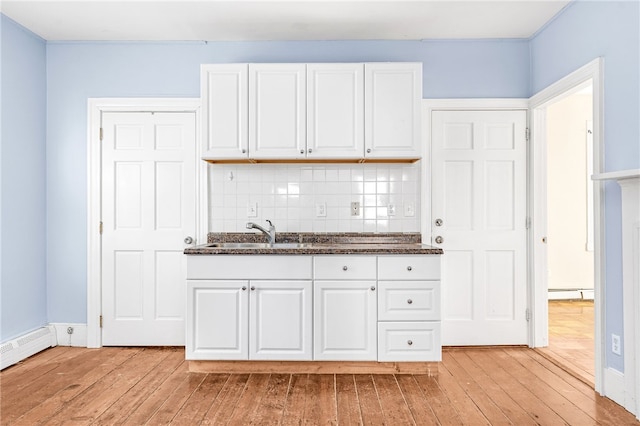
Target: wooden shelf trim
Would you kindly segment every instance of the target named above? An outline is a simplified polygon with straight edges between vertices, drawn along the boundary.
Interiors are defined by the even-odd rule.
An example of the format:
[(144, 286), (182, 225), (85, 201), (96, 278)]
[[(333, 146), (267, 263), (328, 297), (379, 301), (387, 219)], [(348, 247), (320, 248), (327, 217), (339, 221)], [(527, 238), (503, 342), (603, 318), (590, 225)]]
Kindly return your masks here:
[(189, 371), (200, 373), (266, 373), (289, 374), (421, 374), (433, 377), (438, 376), (438, 362), (386, 362), (364, 361), (242, 361), (193, 361), (189, 362)]

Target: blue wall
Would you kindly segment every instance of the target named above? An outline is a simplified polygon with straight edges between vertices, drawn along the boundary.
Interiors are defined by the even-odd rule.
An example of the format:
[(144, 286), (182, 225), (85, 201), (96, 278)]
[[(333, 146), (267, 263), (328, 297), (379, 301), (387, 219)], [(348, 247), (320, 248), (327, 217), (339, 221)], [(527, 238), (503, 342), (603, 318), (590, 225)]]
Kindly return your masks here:
[[(155, 43), (49, 43), (45, 43), (2, 16), (2, 122), (1, 237), (2, 249), (2, 313), (18, 311), (18, 320), (2, 323), (2, 340), (46, 322), (86, 322), (86, 104), (89, 97), (197, 97), (199, 93), (199, 66), (203, 63), (243, 62), (292, 62), (421, 61), (424, 67), (424, 98), (528, 97), (599, 56), (605, 58), (605, 171), (640, 168), (640, 111), (638, 2), (590, 1), (576, 0), (531, 40), (393, 41)], [(605, 294), (607, 305), (606, 333), (622, 334), (620, 194), (616, 184), (607, 184), (605, 197), (606, 229), (606, 273)], [(44, 306), (42, 235), (46, 235), (46, 270), (48, 317)], [(622, 359), (609, 353), (607, 364), (622, 371)], [(33, 262), (21, 265), (19, 253), (28, 254)], [(43, 147), (46, 122), (46, 160)], [(20, 247), (20, 242), (29, 241), (29, 247)], [(46, 168), (46, 192), (43, 173)]]
[(5, 341), (48, 323), (46, 307), (45, 226), (46, 217), (45, 164), (46, 106), (46, 45), (44, 41), (6, 17), (1, 15), (1, 109), (1, 191), (0, 242), (2, 249), (0, 256), (0, 292), (1, 296), (0, 341)]
[[(531, 40), (532, 88), (535, 93), (589, 62), (597, 57), (604, 57), (604, 172), (640, 168), (640, 3), (636, 1), (608, 2), (577, 1), (573, 3)], [(611, 333), (623, 336), (622, 285), (620, 189), (617, 183), (611, 182), (605, 185), (605, 266), (606, 280), (604, 284), (606, 309), (605, 340), (607, 347), (607, 365), (622, 372), (624, 367), (623, 358), (610, 351)]]
[(526, 40), (448, 41), (433, 42), (407, 41), (254, 42), (178, 43), (49, 43), (47, 47), (48, 114), (47, 141), (47, 270), (49, 321), (54, 322), (86, 322), (86, 189), (87, 97), (199, 97), (199, 64), (233, 62), (310, 62), (419, 61), (424, 63), (424, 97), (527, 97), (529, 93), (529, 46)]

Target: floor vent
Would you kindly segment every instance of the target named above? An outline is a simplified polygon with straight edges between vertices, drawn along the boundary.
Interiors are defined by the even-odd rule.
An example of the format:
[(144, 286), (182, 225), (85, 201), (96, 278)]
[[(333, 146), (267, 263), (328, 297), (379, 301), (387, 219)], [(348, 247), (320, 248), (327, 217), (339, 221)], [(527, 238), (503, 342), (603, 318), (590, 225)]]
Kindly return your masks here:
[(0, 369), (4, 369), (32, 355), (50, 347), (56, 346), (57, 342), (55, 329), (51, 326), (41, 328), (8, 342), (4, 343), (0, 346)]

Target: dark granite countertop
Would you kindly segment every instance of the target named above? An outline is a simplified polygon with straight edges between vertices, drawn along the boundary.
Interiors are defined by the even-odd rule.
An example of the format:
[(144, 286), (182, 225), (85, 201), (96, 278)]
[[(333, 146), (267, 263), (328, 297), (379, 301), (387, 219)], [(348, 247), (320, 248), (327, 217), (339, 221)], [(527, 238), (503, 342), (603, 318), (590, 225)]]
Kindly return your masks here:
[[(276, 244), (269, 246), (266, 242), (264, 235), (257, 233), (210, 233), (207, 238), (209, 243), (185, 249), (184, 253), (188, 255), (285, 255), (367, 254), (372, 255), (443, 254), (443, 249), (421, 244), (421, 235), (417, 233), (277, 233)], [(238, 244), (246, 244), (239, 248)]]

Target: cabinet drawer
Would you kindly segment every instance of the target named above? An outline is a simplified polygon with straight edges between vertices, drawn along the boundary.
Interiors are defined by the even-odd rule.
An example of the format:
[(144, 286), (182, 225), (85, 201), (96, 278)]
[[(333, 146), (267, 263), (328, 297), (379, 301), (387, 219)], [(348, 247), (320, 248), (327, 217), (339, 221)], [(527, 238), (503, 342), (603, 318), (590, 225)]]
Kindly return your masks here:
[(382, 256), (378, 257), (378, 279), (383, 280), (440, 280), (440, 255), (423, 255), (421, 256)]
[(440, 320), (440, 281), (378, 281), (378, 287), (379, 291), (378, 296), (378, 321), (415, 321)]
[(355, 279), (360, 280), (376, 280), (376, 256), (332, 256), (320, 256), (314, 257), (314, 279), (347, 280)]
[(286, 279), (303, 280), (312, 278), (311, 256), (251, 255), (188, 255), (187, 260), (187, 279), (194, 279)]
[(441, 353), (440, 322), (382, 322), (378, 324), (378, 361), (441, 361)]

